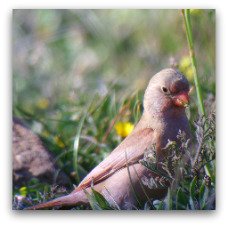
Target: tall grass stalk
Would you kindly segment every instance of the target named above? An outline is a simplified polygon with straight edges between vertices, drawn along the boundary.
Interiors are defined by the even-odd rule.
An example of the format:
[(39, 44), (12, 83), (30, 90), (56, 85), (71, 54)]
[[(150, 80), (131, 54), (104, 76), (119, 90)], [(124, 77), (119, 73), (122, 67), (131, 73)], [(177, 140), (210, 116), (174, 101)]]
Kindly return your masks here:
[[(203, 102), (202, 93), (201, 87), (200, 84), (197, 73), (197, 67), (195, 53), (194, 48), (194, 44), (193, 39), (191, 22), (190, 13), (190, 9), (182, 9), (182, 15), (183, 15), (186, 32), (187, 39), (188, 43), (190, 57), (193, 70), (194, 81), (196, 89), (198, 101), (198, 113), (205, 116), (205, 110)], [(205, 165), (204, 169), (206, 174), (211, 177), (211, 175), (210, 170), (208, 165)]]
[(182, 12), (183, 15), (186, 32), (187, 39), (189, 48), (189, 52), (191, 60), (191, 62), (193, 70), (194, 81), (196, 89), (198, 101), (198, 110), (201, 115), (205, 115), (205, 110), (203, 102), (202, 93), (201, 87), (200, 84), (197, 73), (197, 67), (195, 54), (194, 47), (192, 31), (190, 16), (190, 10), (188, 9), (183, 9)]

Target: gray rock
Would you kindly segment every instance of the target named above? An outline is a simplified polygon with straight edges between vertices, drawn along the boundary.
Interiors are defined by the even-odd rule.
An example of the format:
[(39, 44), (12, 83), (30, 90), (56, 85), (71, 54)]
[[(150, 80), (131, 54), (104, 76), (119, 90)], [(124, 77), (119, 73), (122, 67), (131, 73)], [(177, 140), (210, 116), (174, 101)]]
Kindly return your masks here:
[(26, 127), (22, 121), (16, 118), (13, 118), (13, 154), (12, 158), (13, 162), (13, 186), (20, 186), (25, 184), (33, 178), (38, 178), (41, 182), (45, 182), (50, 184), (65, 185), (69, 186), (70, 182), (69, 178), (58, 168), (56, 164), (54, 164), (54, 159), (52, 155), (44, 146), (40, 138), (27, 127)]

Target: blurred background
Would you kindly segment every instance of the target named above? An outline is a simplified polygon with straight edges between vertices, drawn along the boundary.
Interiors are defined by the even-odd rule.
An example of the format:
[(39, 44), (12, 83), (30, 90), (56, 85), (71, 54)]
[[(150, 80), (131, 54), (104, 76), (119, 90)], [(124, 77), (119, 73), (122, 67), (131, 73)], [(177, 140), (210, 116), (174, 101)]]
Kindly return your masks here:
[[(142, 111), (142, 104), (143, 93), (150, 78), (161, 69), (169, 67), (175, 67), (185, 74), (189, 81), (193, 86), (193, 73), (191, 67), (183, 19), (180, 10), (55, 10), (20, 10), (13, 10), (12, 66), (13, 70), (13, 115), (24, 120), (30, 128), (39, 135), (47, 148), (54, 154), (56, 163), (70, 178), (72, 184), (77, 184), (83, 176), (102, 160), (124, 137), (114, 125), (119, 121), (129, 122), (129, 128), (136, 123)], [(208, 112), (215, 102), (215, 10), (206, 10), (192, 9), (191, 14), (194, 42), (198, 68), (198, 75), (202, 86), (204, 102)], [(192, 125), (197, 115), (197, 103), (195, 90), (193, 90), (191, 108), (187, 111)], [(19, 187), (15, 187), (14, 194), (21, 192)], [(32, 195), (33, 190), (29, 190)]]
[[(75, 102), (82, 95), (89, 97), (95, 93), (106, 95), (109, 85), (115, 83), (119, 91), (130, 94), (137, 90), (144, 89), (151, 76), (162, 69), (174, 64), (183, 64), (181, 69), (192, 80), (191, 73), (184, 68), (188, 62), (185, 58), (188, 54), (187, 43), (180, 10), (14, 10), (13, 15), (13, 105), (19, 105), (33, 113), (36, 107), (48, 105), (46, 111), (56, 109), (56, 105), (69, 101)], [(206, 84), (203, 89), (214, 94), (215, 78), (215, 15), (213, 10), (192, 10), (192, 22), (194, 31), (195, 47), (200, 79), (202, 84)]]

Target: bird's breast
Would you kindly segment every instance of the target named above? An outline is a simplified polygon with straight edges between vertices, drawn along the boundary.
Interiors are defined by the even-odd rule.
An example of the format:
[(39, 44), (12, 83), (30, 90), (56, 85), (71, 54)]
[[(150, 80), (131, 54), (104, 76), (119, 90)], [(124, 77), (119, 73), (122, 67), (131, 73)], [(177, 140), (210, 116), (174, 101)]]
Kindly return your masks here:
[(160, 160), (162, 158), (164, 153), (163, 153), (162, 149), (164, 149), (169, 141), (174, 141), (178, 143), (176, 144), (179, 144), (178, 133), (179, 135), (180, 131), (185, 133), (186, 135), (186, 139), (190, 138), (190, 129), (187, 117), (185, 116), (181, 116), (183, 117), (168, 119), (162, 122), (159, 126), (160, 129), (157, 129), (156, 132), (156, 145), (157, 153)]

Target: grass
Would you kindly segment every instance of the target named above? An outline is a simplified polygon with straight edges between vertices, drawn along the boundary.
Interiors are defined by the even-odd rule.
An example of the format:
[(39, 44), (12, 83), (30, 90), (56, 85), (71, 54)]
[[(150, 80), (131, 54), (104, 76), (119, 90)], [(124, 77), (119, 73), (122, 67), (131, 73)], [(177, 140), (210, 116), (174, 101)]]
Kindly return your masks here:
[[(58, 164), (63, 168), (67, 175), (73, 175), (71, 178), (72, 183), (71, 187), (68, 191), (73, 190), (73, 184), (77, 185), (79, 181), (111, 151), (121, 140), (113, 127), (110, 130), (110, 126), (113, 119), (122, 113), (122, 109), (126, 109), (133, 113), (124, 117), (129, 121), (134, 122), (134, 115), (141, 115), (141, 107), (136, 108), (134, 103), (138, 100), (138, 95), (133, 96), (122, 102), (113, 103), (113, 93), (111, 92), (99, 102), (93, 101), (88, 109), (86, 114), (83, 111), (79, 114), (78, 119), (61, 121), (55, 120), (40, 119), (44, 129), (50, 131), (54, 123), (59, 132), (63, 128), (67, 130), (72, 127), (68, 125), (74, 124), (75, 126), (68, 135), (72, 138), (68, 139), (64, 136), (60, 137), (66, 145), (64, 149), (58, 147), (52, 138), (56, 136), (56, 131), (48, 137), (43, 137), (44, 141), (50, 148), (54, 148)], [(187, 146), (185, 140), (182, 141), (184, 150), (183, 153), (194, 153), (198, 150), (197, 159), (195, 155), (191, 156), (191, 164), (183, 163), (180, 155), (175, 148), (172, 151), (179, 160), (177, 164), (182, 171), (182, 175), (175, 179), (167, 197), (164, 201), (156, 201), (154, 209), (215, 209), (215, 204), (214, 202), (215, 188), (215, 121), (213, 115), (211, 119), (201, 118), (194, 125), (196, 133), (193, 137), (196, 137), (197, 143), (193, 149)], [(30, 202), (34, 203), (49, 199), (63, 194), (62, 190), (53, 192), (53, 188), (47, 184), (40, 184), (37, 180), (27, 185), (27, 192)], [(113, 207), (107, 206), (107, 201), (104, 201), (105, 198), (95, 192), (90, 199), (92, 209), (108, 209), (112, 208), (116, 209), (118, 207)], [(209, 163), (213, 163), (210, 167), (211, 177), (208, 178), (203, 167)], [(152, 209), (148, 202), (146, 205), (137, 208), (146, 209)], [(110, 113), (116, 109), (117, 115), (113, 117)], [(15, 189), (13, 194), (21, 194), (20, 190)], [(206, 124), (210, 126), (210, 130), (206, 129)], [(32, 115), (30, 120), (34, 120)], [(77, 141), (77, 146), (73, 145)], [(102, 121), (108, 123), (99, 123)], [(154, 170), (152, 166), (150, 170)], [(63, 116), (66, 113), (62, 112)], [(106, 131), (109, 131), (108, 136)], [(43, 132), (41, 131), (41, 138)]]
[[(197, 73), (196, 58), (194, 48), (193, 36), (192, 31), (191, 22), (190, 9), (183, 9), (182, 12), (184, 20), (184, 22), (186, 30), (186, 35), (188, 43), (189, 49), (189, 53), (191, 60), (194, 80), (194, 84), (195, 84), (198, 101), (198, 111), (200, 114), (205, 116), (205, 110), (203, 102), (201, 86), (199, 80)], [(205, 165), (205, 170), (207, 174), (207, 175), (211, 177), (210, 170), (208, 165)], [(196, 160), (197, 158), (199, 156), (196, 156)]]
[[(167, 55), (174, 53), (177, 59), (188, 56), (185, 33), (181, 26), (182, 22), (177, 11), (163, 11), (152, 14), (148, 11), (139, 11), (135, 13), (124, 11), (118, 13), (113, 11), (93, 11), (87, 10), (74, 13), (63, 11), (40, 11), (36, 13), (38, 28), (33, 24), (22, 24), (19, 31), (15, 32), (18, 36), (18, 40), (23, 40), (20, 35), (27, 32), (30, 26), (37, 30), (45, 49), (43, 53), (50, 65), (44, 64), (35, 46), (29, 47), (28, 59), (32, 53), (35, 61), (37, 58), (39, 63), (19, 66), (17, 61), (14, 65), (14, 97), (13, 114), (18, 117), (23, 118), (42, 139), (47, 148), (55, 155), (57, 164), (70, 178), (69, 188), (61, 188), (42, 183), (34, 178), (22, 187), (14, 186), (13, 193), (14, 197), (13, 208), (18, 209), (56, 197), (69, 192), (83, 179), (86, 174), (98, 164), (121, 142), (122, 138), (116, 133), (115, 124), (119, 121), (135, 123), (139, 120), (143, 110), (142, 106), (143, 92), (146, 82), (151, 76), (151, 71), (160, 68), (169, 66), (169, 63), (162, 64), (158, 63), (167, 61)], [(207, 11), (194, 15), (188, 10), (184, 10), (183, 15), (186, 28), (190, 59), (194, 81), (189, 80), (195, 87), (197, 99), (193, 90), (191, 105), (187, 110), (194, 139), (194, 146), (189, 147), (186, 140), (182, 137), (183, 151), (188, 157), (189, 161), (183, 161), (181, 153), (177, 151), (174, 144), (172, 148), (174, 155), (169, 157), (173, 160), (173, 169), (167, 169), (166, 173), (170, 176), (175, 168), (182, 169), (178, 176), (172, 179), (172, 185), (165, 200), (155, 200), (151, 206), (149, 201), (143, 206), (138, 206), (137, 209), (176, 210), (215, 209), (215, 113), (209, 112), (214, 100), (206, 100), (209, 94), (215, 95), (215, 86), (213, 54), (213, 36), (207, 32), (213, 28), (208, 26), (208, 19), (213, 23), (213, 12)], [(94, 191), (89, 198), (92, 209), (118, 209), (118, 206), (110, 206), (101, 194)], [(75, 72), (81, 74), (85, 77), (85, 81), (77, 80), (80, 85), (71, 99), (69, 94), (72, 89), (73, 79), (69, 76)], [(108, 28), (118, 24), (118, 31), (122, 31), (121, 27), (125, 28), (126, 20), (131, 30), (118, 37), (118, 32), (113, 34), (106, 32)], [(76, 26), (77, 38), (63, 35), (72, 25), (72, 20)], [(132, 83), (141, 83), (135, 78), (142, 74), (141, 79), (144, 83), (143, 87), (131, 88)], [(147, 165), (152, 171), (156, 170), (153, 159)], [(104, 82), (106, 91), (94, 88)], [(202, 30), (200, 37), (194, 30), (194, 26), (199, 26), (198, 30)], [(170, 17), (170, 24), (165, 20), (156, 20), (162, 16), (166, 18)], [(158, 29), (156, 36), (150, 33), (154, 28)], [(178, 35), (168, 29), (171, 24)], [(204, 56), (201, 48), (208, 50), (208, 54)], [(20, 75), (27, 72), (29, 76), (25, 79)], [(192, 28), (190, 22), (190, 14), (194, 23)], [(54, 24), (51, 30), (47, 33), (49, 25)], [(93, 62), (93, 65), (85, 65), (86, 61)], [(156, 182), (158, 186), (162, 186), (162, 181)], [(35, 36), (23, 35), (29, 39)], [(93, 52), (100, 53), (94, 58)], [(187, 75), (189, 71), (189, 67), (187, 71), (181, 71)], [(207, 102), (208, 107), (204, 107), (203, 102)], [(18, 21), (23, 20), (19, 13)], [(52, 79), (47, 74), (55, 75)], [(194, 53), (198, 50), (197, 59)], [(85, 209), (80, 206), (74, 209)], [(95, 19), (91, 25), (91, 18)], [(64, 24), (66, 29), (61, 30)], [(196, 69), (196, 60), (199, 67)], [(28, 23), (33, 22), (27, 18)], [(76, 42), (81, 38), (81, 43)], [(59, 23), (53, 23), (56, 19)], [(139, 20), (141, 25), (137, 26)], [(75, 64), (76, 69), (71, 66)]]
[(196, 58), (194, 48), (193, 36), (192, 31), (190, 13), (190, 9), (183, 9), (182, 12), (184, 20), (184, 22), (186, 30), (186, 35), (188, 43), (189, 49), (189, 53), (191, 60), (193, 72), (194, 81), (196, 89), (198, 101), (199, 106), (198, 108), (200, 114), (205, 115), (205, 110), (202, 97), (202, 92), (201, 87), (197, 73)]

